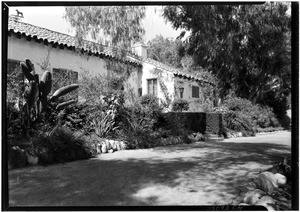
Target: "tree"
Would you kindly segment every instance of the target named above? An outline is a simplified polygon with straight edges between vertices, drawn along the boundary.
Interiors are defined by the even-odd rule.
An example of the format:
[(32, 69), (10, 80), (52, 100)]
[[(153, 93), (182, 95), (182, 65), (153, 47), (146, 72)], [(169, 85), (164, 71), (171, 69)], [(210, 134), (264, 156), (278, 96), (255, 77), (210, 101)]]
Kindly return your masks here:
[[(170, 21), (175, 29), (183, 28), (192, 32), (185, 42), (185, 54), (191, 56), (196, 64), (212, 72), (218, 79), (219, 94), (222, 98), (232, 91), (238, 96), (248, 99), (255, 103), (265, 104), (273, 107), (280, 101), (284, 104), (291, 89), (290, 76), (290, 18), (287, 14), (288, 4), (276, 2), (256, 5), (191, 5), (165, 6), (163, 16)], [(277, 97), (276, 101), (270, 99), (275, 93)], [(281, 113), (287, 108), (282, 108)]]
[(161, 35), (156, 35), (156, 37), (149, 41), (148, 42), (148, 57), (160, 62), (170, 65), (177, 68), (182, 66), (181, 65), (181, 58), (178, 52), (181, 45), (181, 40), (174, 40), (170, 38), (165, 38)]
[[(109, 61), (111, 60), (106, 60), (107, 68), (112, 71), (110, 76), (119, 80), (120, 85), (124, 85), (124, 81), (139, 67), (135, 67), (127, 63), (121, 62), (125, 60), (129, 50), (131, 51), (131, 45), (142, 40), (142, 37), (145, 32), (141, 24), (142, 20), (145, 16), (145, 6), (77, 6), (75, 7), (65, 7), (65, 13), (64, 17), (76, 31), (76, 35), (79, 47), (82, 45), (83, 39), (90, 38), (96, 43), (103, 44), (110, 43), (109, 47), (111, 52), (117, 60)], [(92, 49), (94, 44), (91, 44)]]
[(145, 6), (77, 6), (75, 7), (65, 7), (65, 18), (71, 25), (75, 29), (76, 33), (79, 43), (85, 38), (89, 35), (96, 43), (102, 43), (105, 41), (109, 41), (111, 44), (114, 50), (119, 50), (115, 52), (117, 56), (124, 57), (127, 51), (131, 46), (131, 44), (142, 40), (142, 37), (144, 33), (144, 30), (141, 25), (141, 21), (145, 16)]

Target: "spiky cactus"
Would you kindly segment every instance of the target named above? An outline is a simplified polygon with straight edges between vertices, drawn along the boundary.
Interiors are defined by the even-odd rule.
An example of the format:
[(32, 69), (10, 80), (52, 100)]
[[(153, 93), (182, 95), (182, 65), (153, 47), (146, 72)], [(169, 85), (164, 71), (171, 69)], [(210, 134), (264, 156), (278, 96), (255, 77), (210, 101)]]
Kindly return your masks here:
[(26, 126), (27, 132), (31, 122), (39, 118), (42, 113), (46, 111), (48, 107), (50, 107), (55, 110), (60, 110), (71, 104), (75, 102), (75, 100), (70, 100), (62, 103), (56, 104), (55, 101), (60, 97), (78, 88), (80, 85), (73, 84), (60, 88), (54, 92), (52, 96), (48, 98), (49, 93), (51, 92), (52, 84), (52, 74), (48, 71), (44, 72), (39, 82), (39, 75), (35, 73), (34, 65), (32, 63), (29, 59), (25, 59), (25, 61), (20, 63), (21, 69), (28, 82), (27, 86), (24, 93), (25, 105), (24, 105), (26, 117), (25, 117), (23, 122)]

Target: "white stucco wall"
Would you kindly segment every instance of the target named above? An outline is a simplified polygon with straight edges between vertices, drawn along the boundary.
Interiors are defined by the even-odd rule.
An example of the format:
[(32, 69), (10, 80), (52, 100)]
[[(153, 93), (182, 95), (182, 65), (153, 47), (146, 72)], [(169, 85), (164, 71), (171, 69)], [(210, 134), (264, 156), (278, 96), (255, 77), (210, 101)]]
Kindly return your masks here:
[[(79, 80), (81, 76), (82, 70), (86, 70), (93, 76), (100, 74), (104, 76), (108, 74), (105, 60), (95, 56), (89, 56), (85, 53), (83, 54), (66, 49), (54, 48), (49, 44), (48, 46), (37, 42), (34, 40), (29, 41), (23, 37), (19, 39), (13, 33), (8, 39), (8, 59), (23, 61), (26, 58), (30, 59), (35, 66), (36, 72), (41, 75), (44, 72), (40, 66), (45, 61), (48, 56), (49, 60), (49, 65), (47, 70), (52, 71), (53, 68), (58, 68), (67, 69), (78, 72)], [(128, 98), (131, 98), (130, 95), (134, 95), (138, 98), (138, 89), (142, 87), (142, 95), (147, 94), (148, 90), (147, 85), (147, 79), (157, 79), (157, 84), (158, 98), (167, 103), (168, 99), (172, 102), (176, 96), (179, 98), (179, 93), (178, 86), (180, 85), (184, 87), (184, 91), (183, 98), (187, 100), (190, 104), (190, 108), (189, 111), (201, 111), (199, 100), (201, 102), (201, 87), (200, 90), (200, 98), (192, 98), (192, 85), (198, 86), (198, 83), (190, 80), (175, 78), (173, 73), (167, 71), (148, 63), (143, 62), (142, 72), (138, 72), (138, 68), (131, 73), (131, 75), (125, 84), (125, 90), (129, 93)]]
[[(163, 101), (167, 102), (167, 98), (166, 95), (172, 102), (174, 98), (174, 75), (171, 73), (164, 70), (162, 70), (155, 66), (151, 64), (143, 62), (142, 85), (142, 93), (143, 95), (148, 93), (147, 82), (148, 79), (157, 79), (157, 97), (161, 99)], [(166, 88), (164, 90), (163, 86), (164, 87)]]
[(139, 76), (141, 73), (142, 72), (137, 70), (142, 68), (134, 68), (131, 73), (129, 78), (128, 79), (125, 83), (125, 92), (127, 95), (127, 103), (131, 103), (136, 100), (136, 99), (138, 96), (138, 90), (141, 86), (141, 78)]
[(19, 39), (14, 33), (8, 37), (8, 59), (12, 59), (22, 61), (26, 58), (30, 59), (34, 65), (37, 73), (42, 74), (43, 73), (42, 68), (38, 65), (43, 63), (49, 54), (49, 67), (47, 68), (50, 72), (54, 68), (70, 69), (70, 70), (78, 72), (78, 75), (80, 79), (81, 68), (88, 70), (91, 75), (95, 75), (99, 74), (103, 75), (107, 75), (106, 64), (104, 60), (98, 57), (94, 56), (90, 56), (72, 51), (65, 48), (64, 49), (54, 48), (49, 44), (48, 46), (43, 44), (44, 43), (39, 43), (34, 40), (29, 41), (23, 37)]
[[(174, 86), (175, 88), (175, 98), (180, 98), (179, 87), (183, 87), (184, 88), (183, 97), (182, 99), (184, 99), (188, 101), (189, 103), (189, 112), (203, 112), (203, 110), (201, 107), (201, 102), (203, 102), (203, 97), (201, 94), (201, 88), (197, 82), (192, 80), (185, 79), (177, 77), (176, 76), (174, 80), (175, 82)], [(192, 97), (192, 86), (198, 86), (199, 88), (199, 98), (196, 98)]]

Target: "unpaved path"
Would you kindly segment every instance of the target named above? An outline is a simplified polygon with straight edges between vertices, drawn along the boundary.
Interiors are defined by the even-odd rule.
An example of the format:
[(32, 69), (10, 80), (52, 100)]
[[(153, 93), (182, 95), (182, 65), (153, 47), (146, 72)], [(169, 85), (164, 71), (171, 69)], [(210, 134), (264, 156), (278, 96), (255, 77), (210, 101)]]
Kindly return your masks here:
[(129, 150), (100, 155), (97, 158), (56, 165), (30, 167), (9, 171), (9, 200), (10, 206), (111, 206), (182, 205), (207, 205), (230, 204), (238, 194), (237, 186), (245, 183), (247, 179), (256, 175), (258, 171), (268, 167), (290, 153), (291, 134), (287, 132), (268, 135), (261, 135), (256, 137), (228, 139), (223, 142), (199, 143), (162, 147), (144, 150)]

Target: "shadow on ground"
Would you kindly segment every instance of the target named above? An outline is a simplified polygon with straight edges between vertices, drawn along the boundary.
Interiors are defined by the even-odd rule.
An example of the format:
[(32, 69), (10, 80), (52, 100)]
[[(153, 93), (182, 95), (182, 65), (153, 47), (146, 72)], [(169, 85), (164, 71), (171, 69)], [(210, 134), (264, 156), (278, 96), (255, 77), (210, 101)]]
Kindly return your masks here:
[(101, 155), (97, 158), (69, 163), (53, 165), (48, 167), (38, 166), (9, 171), (9, 194), (10, 206), (109, 206), (188, 205), (210, 205), (234, 203), (234, 199), (239, 195), (239, 186), (247, 182), (249, 178), (253, 177), (260, 171), (279, 161), (284, 157), (290, 154), (290, 146), (265, 143), (236, 143), (198, 143), (157, 148), (146, 150), (140, 150), (122, 151), (111, 154)]

